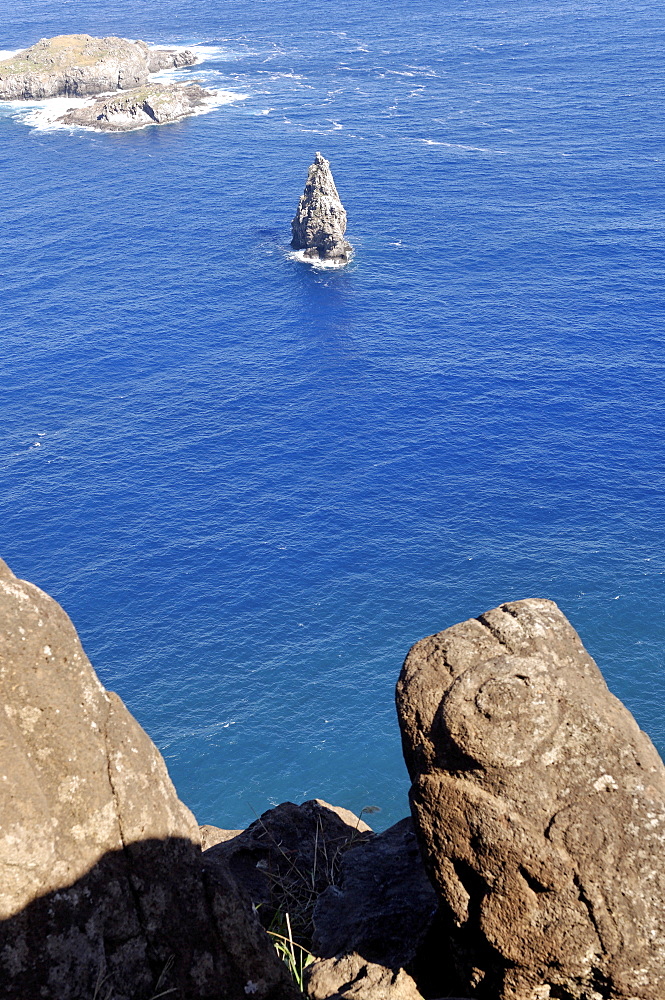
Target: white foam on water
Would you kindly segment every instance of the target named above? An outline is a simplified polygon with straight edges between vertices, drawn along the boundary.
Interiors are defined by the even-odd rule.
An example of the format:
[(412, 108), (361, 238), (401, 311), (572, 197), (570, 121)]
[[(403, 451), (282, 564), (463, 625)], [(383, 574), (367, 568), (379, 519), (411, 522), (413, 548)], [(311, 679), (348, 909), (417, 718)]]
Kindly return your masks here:
[(302, 250), (287, 252), (287, 258), (306, 264), (317, 270), (341, 269), (347, 266), (352, 258), (352, 254), (349, 255), (349, 259), (345, 261), (337, 260), (323, 260), (319, 258), (313, 258), (305, 256), (306, 251)]
[(58, 97), (35, 101), (19, 101), (3, 102), (2, 107), (10, 109), (10, 116), (40, 131), (48, 131), (60, 129), (70, 129), (71, 127), (55, 121), (69, 110), (86, 106), (92, 103), (93, 98), (78, 98)]
[(246, 54), (238, 52), (220, 45), (208, 45), (195, 43), (189, 44), (156, 43), (148, 45), (151, 50), (165, 50), (178, 52), (191, 51), (197, 58), (197, 64), (219, 57), (228, 58), (236, 58)]
[(8, 60), (13, 58), (19, 54), (25, 51), (25, 49), (20, 49), (8, 50), (0, 49), (0, 61)]
[(453, 149), (503, 155), (507, 155), (507, 151), (496, 149), (492, 149), (485, 147), (479, 147), (457, 143), (446, 142), (429, 139), (417, 138), (415, 141), (432, 146), (440, 146)]

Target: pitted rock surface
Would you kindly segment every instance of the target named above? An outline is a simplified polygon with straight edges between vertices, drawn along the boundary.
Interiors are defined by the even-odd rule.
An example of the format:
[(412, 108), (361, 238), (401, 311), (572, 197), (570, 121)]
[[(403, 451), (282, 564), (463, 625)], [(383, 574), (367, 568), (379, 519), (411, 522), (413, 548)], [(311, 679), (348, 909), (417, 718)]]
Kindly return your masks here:
[(147, 84), (149, 73), (195, 64), (196, 56), (189, 50), (150, 49), (144, 41), (133, 41), (113, 36), (98, 39), (83, 33), (46, 38), (8, 59), (0, 61), (0, 100), (33, 100), (60, 96), (73, 97), (85, 97), (112, 91), (135, 88)]
[(143, 1000), (165, 990), (184, 999), (225, 997), (245, 1000), (247, 981), (252, 980), (257, 998), (293, 998), (293, 989), (245, 894), (227, 874), (203, 876), (198, 826), (189, 810), (179, 801), (158, 750), (115, 694), (106, 692), (98, 680), (63, 609), (37, 587), (20, 580), (0, 561), (0, 792), (0, 990), (3, 1000), (74, 1000), (101, 995), (109, 1000)]
[(411, 805), (429, 873), (448, 915), (448, 932), (465, 989), (478, 998), (509, 1000), (661, 1000), (665, 995), (665, 767), (649, 738), (641, 732), (627, 709), (609, 692), (599, 670), (557, 605), (543, 599), (509, 603), (417, 643), (407, 656), (396, 691), (405, 757), (412, 781)]
[(292, 247), (297, 250), (305, 250), (305, 256), (322, 259), (337, 260), (342, 263), (348, 260), (352, 247), (344, 238), (347, 224), (347, 216), (336, 188), (329, 162), (317, 151), (314, 163), (310, 166), (304, 192), (300, 199), (297, 211), (292, 223)]

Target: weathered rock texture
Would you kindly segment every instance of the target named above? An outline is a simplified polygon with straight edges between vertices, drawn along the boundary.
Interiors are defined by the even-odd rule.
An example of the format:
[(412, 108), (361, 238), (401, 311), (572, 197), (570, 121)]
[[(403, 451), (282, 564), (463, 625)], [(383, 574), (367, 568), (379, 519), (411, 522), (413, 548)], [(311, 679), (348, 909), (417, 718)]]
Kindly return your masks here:
[(0, 61), (0, 100), (39, 99), (59, 96), (84, 97), (111, 91), (135, 88), (147, 84), (149, 74), (162, 69), (191, 65), (197, 61), (192, 51), (162, 50), (150, 50), (145, 42), (128, 40), (116, 37), (94, 38), (83, 33), (44, 39), (8, 60)]
[(346, 262), (352, 249), (351, 245), (344, 238), (347, 222), (347, 217), (336, 188), (328, 161), (317, 151), (314, 162), (310, 167), (304, 192), (300, 199), (296, 215), (292, 222), (292, 247), (297, 250), (304, 250), (307, 257)]
[(92, 105), (72, 109), (58, 119), (60, 123), (94, 128), (104, 131), (129, 131), (149, 125), (166, 124), (196, 113), (213, 94), (194, 84), (186, 85), (173, 84), (169, 85), (153, 84), (130, 90), (116, 96), (99, 98)]
[(251, 910), (251, 904), (227, 872), (203, 874), (198, 828), (192, 814), (178, 799), (159, 752), (116, 695), (102, 688), (64, 611), (37, 587), (17, 579), (0, 561), (0, 798), (0, 993), (4, 1000), (78, 1000), (102, 996), (108, 1000), (143, 1000), (162, 990), (174, 990), (179, 998), (223, 998), (245, 1000), (247, 982), (251, 979), (257, 997), (290, 998), (293, 991), (268, 939)]
[(417, 643), (408, 655), (398, 684), (397, 699), (406, 762), (412, 778), (411, 804), (429, 872), (447, 911), (455, 955), (469, 990), (478, 998), (586, 1000), (601, 998), (660, 1000), (665, 996), (665, 769), (653, 745), (619, 701), (610, 694), (597, 667), (560, 611), (548, 600), (528, 600), (505, 605)]
[(342, 859), (346, 851), (374, 836), (368, 825), (348, 810), (314, 799), (299, 805), (287, 802), (265, 812), (244, 831), (232, 839), (223, 841), (205, 851), (205, 865), (229, 871), (246, 889), (255, 905), (265, 926), (270, 926), (276, 911), (289, 912), (295, 938), (309, 948), (312, 934), (312, 914), (317, 898), (326, 888), (337, 880)]

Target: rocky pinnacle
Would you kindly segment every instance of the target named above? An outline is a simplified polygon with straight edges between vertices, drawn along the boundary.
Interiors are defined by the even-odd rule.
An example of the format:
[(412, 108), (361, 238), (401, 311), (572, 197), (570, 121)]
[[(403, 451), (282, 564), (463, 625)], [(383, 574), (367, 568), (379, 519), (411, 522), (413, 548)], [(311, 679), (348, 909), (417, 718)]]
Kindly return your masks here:
[(292, 247), (297, 250), (304, 250), (307, 257), (347, 262), (352, 246), (344, 238), (346, 228), (347, 216), (338, 194), (330, 168), (330, 163), (317, 151), (313, 164), (310, 166), (304, 191), (300, 199), (297, 211), (292, 223)]

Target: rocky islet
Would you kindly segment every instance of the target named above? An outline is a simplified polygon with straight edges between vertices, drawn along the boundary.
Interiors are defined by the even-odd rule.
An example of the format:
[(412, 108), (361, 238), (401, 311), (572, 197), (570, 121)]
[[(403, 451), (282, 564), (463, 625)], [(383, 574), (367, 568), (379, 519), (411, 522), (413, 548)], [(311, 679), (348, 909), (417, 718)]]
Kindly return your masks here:
[(165, 124), (176, 121), (199, 112), (214, 95), (196, 84), (182, 85), (176, 84), (168, 85), (154, 83), (116, 95), (99, 98), (91, 104), (70, 110), (56, 120), (61, 124), (80, 126), (105, 131), (128, 131), (148, 125)]
[(167, 124), (199, 112), (214, 95), (195, 83), (160, 83), (149, 80), (151, 75), (160, 71), (190, 66), (198, 61), (192, 50), (168, 49), (151, 49), (144, 41), (133, 41), (113, 36), (98, 38), (82, 34), (43, 39), (9, 59), (0, 62), (0, 100), (43, 100), (55, 97), (83, 99), (87, 102), (69, 110), (55, 120), (60, 124), (92, 128), (103, 131), (127, 131), (151, 125)]
[(0, 62), (0, 100), (39, 100), (55, 97), (88, 97), (119, 90), (128, 90), (146, 85), (151, 74), (163, 70), (193, 65), (198, 60), (191, 50), (163, 49), (152, 49), (143, 41), (133, 41), (113, 36), (98, 38), (85, 34), (74, 34), (42, 39), (32, 46)]

